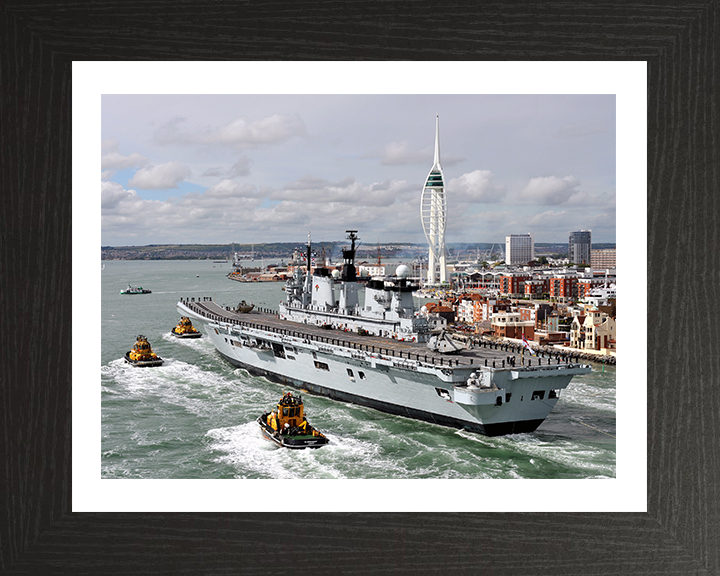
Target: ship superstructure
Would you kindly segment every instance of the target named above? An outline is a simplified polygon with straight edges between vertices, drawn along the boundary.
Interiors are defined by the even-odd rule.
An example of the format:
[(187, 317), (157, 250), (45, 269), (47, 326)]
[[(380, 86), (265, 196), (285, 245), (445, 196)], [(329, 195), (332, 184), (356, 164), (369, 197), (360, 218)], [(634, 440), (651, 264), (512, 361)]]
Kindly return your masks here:
[(520, 360), (498, 345), (454, 350), (450, 357), (431, 342), (426, 318), (415, 311), (412, 299), (412, 287), (403, 269), (392, 282), (370, 281), (363, 288), (357, 281), (354, 263), (357, 238), (356, 231), (348, 230), (350, 246), (343, 250), (344, 263), (341, 273), (334, 275), (322, 267), (297, 271), (285, 287), (286, 297), (277, 314), (261, 310), (242, 313), (229, 306), (220, 306), (209, 298), (182, 300), (176, 305), (180, 314), (201, 323), (218, 351), (229, 363), (276, 382), (339, 400), (369, 406), (382, 411), (490, 435), (532, 432), (544, 421), (573, 377), (590, 372), (589, 366), (547, 358)]
[[(427, 342), (429, 334), (427, 320), (415, 313), (412, 292), (419, 288), (408, 281), (410, 270), (406, 267), (399, 267), (397, 278), (391, 281), (373, 279), (364, 283), (364, 299), (360, 302), (360, 288), (356, 278), (355, 258), (358, 238), (355, 230), (347, 230), (350, 247), (342, 248), (343, 264), (340, 273), (333, 276), (324, 265), (304, 274), (298, 266), (293, 277), (286, 284), (286, 301), (279, 304), (279, 315), (282, 320), (395, 339), (402, 341)], [(309, 236), (307, 245), (308, 259), (310, 263), (311, 243)]]

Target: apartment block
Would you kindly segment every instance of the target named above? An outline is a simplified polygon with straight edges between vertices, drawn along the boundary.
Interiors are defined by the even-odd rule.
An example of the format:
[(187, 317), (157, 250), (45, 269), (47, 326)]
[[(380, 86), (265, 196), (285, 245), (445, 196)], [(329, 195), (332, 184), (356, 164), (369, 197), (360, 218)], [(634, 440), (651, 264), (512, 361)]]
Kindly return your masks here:
[(591, 250), (591, 267), (596, 270), (611, 269), (616, 269), (616, 248), (611, 249), (601, 249)]
[(569, 232), (568, 252), (570, 261), (576, 264), (590, 264), (591, 242), (591, 230), (583, 230), (581, 231)]
[(506, 247), (505, 262), (509, 265), (514, 265), (518, 264), (523, 265), (527, 264), (535, 259), (534, 242), (532, 234), (512, 234), (506, 237)]

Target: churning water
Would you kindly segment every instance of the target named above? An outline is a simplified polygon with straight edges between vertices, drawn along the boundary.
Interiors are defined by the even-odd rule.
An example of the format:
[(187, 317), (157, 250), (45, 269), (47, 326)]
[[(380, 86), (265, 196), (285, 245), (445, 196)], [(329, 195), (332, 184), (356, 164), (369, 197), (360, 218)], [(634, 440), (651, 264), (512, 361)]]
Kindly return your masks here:
[[(102, 412), (102, 478), (202, 479), (229, 478), (406, 478), (522, 478), (545, 479), (615, 478), (616, 472), (615, 367), (595, 365), (592, 374), (575, 377), (550, 415), (536, 432), (492, 438), (388, 414), (303, 393), (309, 422), (329, 437), (330, 444), (319, 449), (294, 451), (277, 448), (263, 438), (254, 419), (274, 405), (284, 392), (284, 387), (231, 366), (218, 355), (208, 338), (177, 340), (168, 333), (180, 318), (175, 306), (180, 297), (211, 297), (219, 304), (236, 305), (242, 299), (273, 309), (284, 296), (281, 283), (237, 283), (226, 278), (230, 265), (203, 261), (107, 261), (102, 272), (102, 356), (101, 360)], [(165, 362), (161, 367), (140, 369), (126, 364), (122, 358), (142, 333)], [(153, 290), (147, 295), (119, 295), (128, 284)]]

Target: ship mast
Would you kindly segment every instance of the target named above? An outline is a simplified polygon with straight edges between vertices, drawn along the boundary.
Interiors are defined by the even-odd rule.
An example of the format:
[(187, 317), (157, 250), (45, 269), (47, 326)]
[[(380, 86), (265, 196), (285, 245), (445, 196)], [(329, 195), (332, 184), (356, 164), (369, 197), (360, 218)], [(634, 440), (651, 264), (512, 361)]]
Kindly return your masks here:
[(351, 247), (348, 249), (343, 249), (342, 251), (344, 263), (343, 266), (341, 279), (345, 282), (356, 282), (356, 272), (354, 262), (356, 251), (356, 245), (355, 243), (358, 238), (356, 234), (357, 230), (345, 230), (348, 234), (347, 238), (351, 241)]
[(303, 305), (306, 306), (310, 301), (312, 293), (312, 285), (311, 262), (311, 231), (308, 232), (308, 237), (306, 255), (306, 270), (305, 285), (303, 301)]

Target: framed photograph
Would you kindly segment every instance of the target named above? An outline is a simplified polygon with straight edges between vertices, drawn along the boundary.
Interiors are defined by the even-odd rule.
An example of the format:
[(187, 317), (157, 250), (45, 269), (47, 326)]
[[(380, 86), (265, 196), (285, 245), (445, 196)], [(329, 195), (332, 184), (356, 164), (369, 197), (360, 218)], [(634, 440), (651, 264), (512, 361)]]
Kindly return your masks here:
[[(6, 518), (0, 565), (10, 572), (126, 573), (138, 569), (151, 573), (185, 570), (252, 573), (267, 566), (269, 556), (287, 563), (301, 553), (308, 567), (330, 573), (339, 563), (351, 572), (434, 573), (452, 567), (461, 572), (576, 574), (579, 570), (618, 575), (637, 569), (664, 574), (711, 573), (717, 568), (717, 506), (712, 496), (715, 444), (711, 377), (718, 361), (711, 348), (712, 325), (696, 320), (712, 294), (702, 290), (690, 299), (680, 286), (683, 270), (712, 271), (712, 251), (690, 251), (700, 237), (711, 247), (716, 235), (712, 199), (717, 183), (712, 104), (716, 97), (710, 75), (716, 27), (715, 5), (674, 8), (648, 6), (568, 13), (559, 6), (473, 15), (449, 9), (456, 27), (454, 48), (423, 44), (427, 56), (444, 62), (306, 62), (309, 57), (412, 60), (419, 46), (401, 35), (379, 42), (364, 34), (360, 53), (344, 49), (344, 41), (324, 35), (335, 29), (358, 34), (374, 21), (409, 23), (418, 34), (428, 24), (423, 17), (358, 11), (356, 26), (348, 28), (355, 7), (338, 18), (323, 16), (325, 27), (281, 34), (252, 6), (228, 15), (230, 23), (255, 22), (255, 34), (224, 43), (187, 46), (176, 36), (144, 36), (123, 26), (120, 8), (106, 7), (119, 24), (101, 36), (91, 12), (58, 11), (55, 29), (45, 25), (47, 15), (13, 4), (3, 7), (3, 84), (15, 87), (3, 108), (5, 142), (3, 177), (12, 195), (4, 222), (13, 252), (7, 260), (17, 273), (5, 284), (10, 320), (23, 337), (12, 353), (6, 348), (2, 405), (6, 443)], [(613, 477), (563, 478), (345, 478), (206, 479), (164, 475), (160, 479), (130, 471), (128, 480), (102, 474), (100, 291), (101, 195), (96, 171), (102, 157), (102, 95), (241, 94), (434, 94), (616, 94), (619, 268), (632, 297), (620, 315), (628, 318), (617, 381), (617, 468)], [(265, 60), (240, 63), (191, 62), (210, 54)], [(679, 382), (691, 382), (695, 398), (710, 397), (710, 403), (691, 402), (677, 391)], [(535, 25), (552, 22), (563, 25), (533, 44)], [(478, 19), (500, 34), (493, 42), (477, 38)], [(150, 134), (178, 137), (179, 122), (154, 127)], [(616, 41), (587, 34), (587, 25), (598, 22)], [(205, 170), (245, 170), (241, 151), (236, 164), (208, 165)], [(502, 32), (512, 23), (525, 30), (508, 45)], [(179, 33), (190, 29), (177, 19), (187, 8), (180, 7), (169, 27)], [(300, 62), (274, 63), (293, 45)], [(135, 187), (163, 174), (148, 172), (133, 175)], [(277, 548), (277, 533), (293, 533), (293, 545)], [(443, 80), (444, 89), (421, 90), (429, 78)], [(284, 199), (267, 197), (268, 210)], [(16, 305), (32, 295), (32, 307)], [(162, 62), (170, 50), (179, 60)], [(121, 48), (110, 39), (133, 41)], [(382, 78), (383, 91), (368, 77)], [(148, 431), (136, 430), (139, 445)], [(164, 176), (178, 177), (171, 165)], [(125, 158), (135, 151), (116, 149)]]

